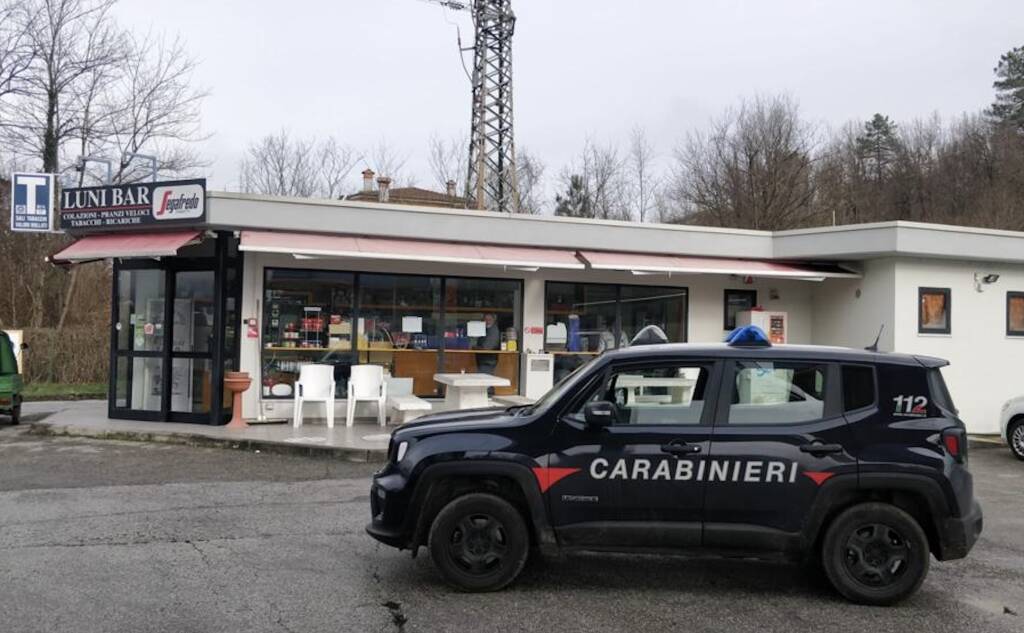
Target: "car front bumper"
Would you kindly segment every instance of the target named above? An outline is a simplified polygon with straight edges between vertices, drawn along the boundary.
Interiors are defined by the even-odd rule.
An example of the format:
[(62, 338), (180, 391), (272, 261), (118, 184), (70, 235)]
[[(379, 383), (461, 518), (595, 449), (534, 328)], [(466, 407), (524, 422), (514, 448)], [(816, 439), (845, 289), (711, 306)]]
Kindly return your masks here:
[(401, 549), (409, 548), (409, 532), (406, 528), (406, 519), (408, 512), (408, 495), (404, 477), (397, 473), (392, 473), (387, 475), (375, 477), (370, 492), (371, 520), (366, 527), (366, 532), (375, 539), (387, 545)]

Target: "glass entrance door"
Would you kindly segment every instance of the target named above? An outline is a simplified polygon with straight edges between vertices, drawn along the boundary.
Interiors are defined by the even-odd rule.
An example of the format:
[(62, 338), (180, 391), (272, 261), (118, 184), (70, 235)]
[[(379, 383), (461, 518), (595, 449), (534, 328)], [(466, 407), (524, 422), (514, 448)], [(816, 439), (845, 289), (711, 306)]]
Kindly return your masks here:
[(169, 409), (173, 420), (190, 421), (196, 417), (208, 418), (214, 405), (215, 393), (213, 378), (216, 312), (215, 274), (213, 270), (190, 270), (171, 272), (174, 297), (171, 332)]
[(111, 375), (108, 415), (115, 418), (221, 424), (231, 412), (222, 385), (224, 372), (237, 368), (241, 263), (236, 239), (229, 233), (220, 233), (217, 238), (183, 249), (177, 257), (160, 260), (119, 260), (115, 261), (111, 338)]
[(132, 417), (140, 419), (160, 419), (163, 411), (163, 360), (165, 351), (166, 331), (164, 298), (165, 294), (165, 272), (157, 267), (117, 271), (113, 332), (113, 381), (110, 406), (112, 416), (117, 412), (132, 412)]

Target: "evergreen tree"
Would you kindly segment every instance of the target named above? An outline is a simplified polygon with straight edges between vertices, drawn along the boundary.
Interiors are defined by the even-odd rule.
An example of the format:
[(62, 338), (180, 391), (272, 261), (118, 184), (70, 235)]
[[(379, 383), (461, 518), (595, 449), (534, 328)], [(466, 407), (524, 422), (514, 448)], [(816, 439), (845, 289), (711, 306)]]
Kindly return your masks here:
[(568, 188), (564, 195), (556, 194), (556, 202), (555, 215), (569, 217), (588, 218), (593, 217), (590, 196), (586, 189), (583, 177), (579, 175), (571, 175)]
[(988, 113), (999, 122), (1015, 126), (1020, 130), (1024, 131), (1024, 46), (1017, 47), (1002, 55), (994, 71), (997, 78), (993, 85), (997, 92), (995, 100)]
[(865, 166), (865, 171), (872, 176), (877, 183), (881, 183), (885, 178), (890, 170), (890, 166), (895, 162), (900, 144), (896, 131), (896, 125), (887, 116), (877, 113), (870, 120), (865, 122), (862, 134), (857, 137), (855, 143), (858, 158)]

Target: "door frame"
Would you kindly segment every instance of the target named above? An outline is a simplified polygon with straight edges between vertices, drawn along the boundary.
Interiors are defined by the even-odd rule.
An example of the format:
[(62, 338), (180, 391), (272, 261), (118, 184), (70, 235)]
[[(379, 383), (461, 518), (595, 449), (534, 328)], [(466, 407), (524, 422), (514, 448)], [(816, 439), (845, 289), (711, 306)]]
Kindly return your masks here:
[[(109, 360), (108, 417), (115, 419), (129, 419), (151, 421), (197, 423), (216, 425), (225, 423), (229, 414), (223, 405), (224, 391), (223, 383), (226, 361), (231, 360), (234, 367), (238, 366), (239, 350), (242, 255), (237, 252), (233, 261), (229, 251), (230, 241), (235, 239), (231, 233), (219, 232), (215, 240), (214, 255), (201, 257), (171, 257), (158, 259), (114, 260), (111, 291), (110, 354)], [(164, 344), (162, 350), (149, 352), (121, 351), (117, 349), (120, 271), (161, 270), (164, 276)], [(214, 272), (214, 323), (213, 350), (206, 352), (173, 352), (175, 276), (179, 272), (203, 272)], [(148, 411), (117, 406), (117, 370), (119, 361), (133, 363), (134, 358), (161, 358), (161, 403), (158, 411)], [(176, 358), (207, 359), (211, 361), (211, 396), (210, 411), (205, 413), (171, 412), (171, 387), (173, 360)], [(226, 323), (226, 303), (230, 291), (235, 301), (235, 318), (233, 323)], [(234, 343), (231, 350), (225, 350), (225, 335), (227, 326), (235, 329)], [(227, 270), (233, 264), (237, 269), (234, 288), (227, 288)], [(134, 377), (130, 364), (127, 375), (129, 390)]]

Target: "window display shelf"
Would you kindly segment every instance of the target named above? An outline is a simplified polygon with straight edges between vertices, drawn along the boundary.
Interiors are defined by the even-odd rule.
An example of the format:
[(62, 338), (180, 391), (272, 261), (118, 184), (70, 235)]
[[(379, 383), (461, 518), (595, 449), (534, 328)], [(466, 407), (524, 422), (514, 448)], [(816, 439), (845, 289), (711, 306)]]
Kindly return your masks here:
[(320, 352), (341, 350), (348, 349), (345, 347), (334, 347), (330, 348), (326, 347), (296, 347), (275, 346), (271, 347), (264, 347), (264, 351), (283, 352)]

